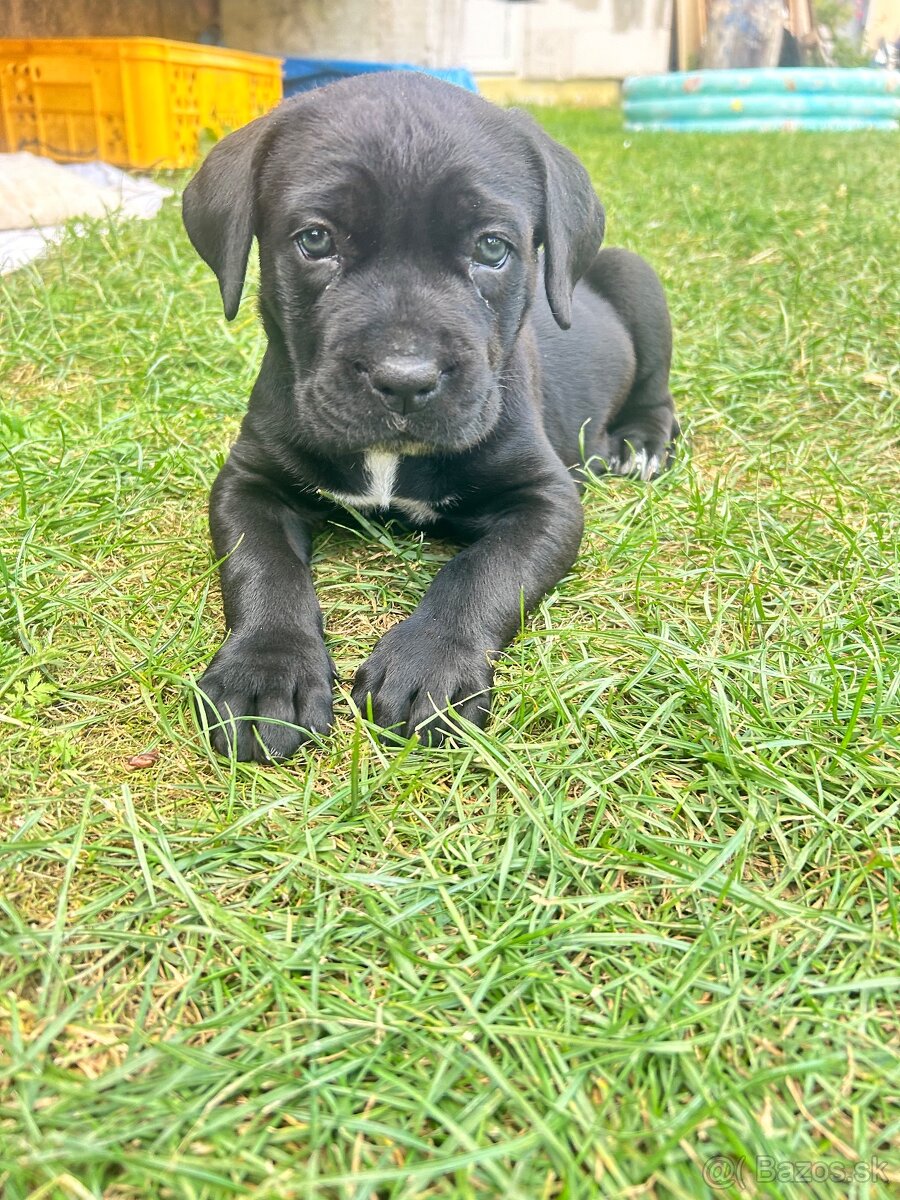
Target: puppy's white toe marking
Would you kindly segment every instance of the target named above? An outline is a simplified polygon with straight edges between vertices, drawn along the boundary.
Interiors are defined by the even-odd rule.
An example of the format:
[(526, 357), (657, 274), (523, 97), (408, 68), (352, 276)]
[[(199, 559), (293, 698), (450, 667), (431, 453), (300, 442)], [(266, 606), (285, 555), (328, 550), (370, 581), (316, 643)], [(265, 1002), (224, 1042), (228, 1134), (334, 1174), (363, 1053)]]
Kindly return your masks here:
[(628, 454), (622, 460), (615, 456), (611, 461), (610, 470), (622, 476), (629, 476), (636, 475), (643, 479), (647, 463), (647, 455), (646, 450), (642, 449), (635, 451), (628, 447)]
[(607, 464), (609, 472), (622, 476), (632, 476), (648, 482), (658, 473), (660, 462), (658, 455), (648, 453), (647, 449), (643, 447), (634, 451), (630, 450), (626, 457), (621, 460), (616, 454), (610, 457)]

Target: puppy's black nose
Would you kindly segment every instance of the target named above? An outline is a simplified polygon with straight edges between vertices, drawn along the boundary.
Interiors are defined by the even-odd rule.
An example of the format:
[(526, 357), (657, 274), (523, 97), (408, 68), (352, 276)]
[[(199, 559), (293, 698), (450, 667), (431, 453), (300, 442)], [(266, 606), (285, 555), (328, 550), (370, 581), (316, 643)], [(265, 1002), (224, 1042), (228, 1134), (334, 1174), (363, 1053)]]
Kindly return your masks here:
[(413, 355), (399, 355), (386, 358), (372, 367), (369, 373), (369, 380), (373, 388), (378, 392), (383, 403), (393, 411), (404, 414), (422, 407), (435, 397), (443, 373), (435, 360)]

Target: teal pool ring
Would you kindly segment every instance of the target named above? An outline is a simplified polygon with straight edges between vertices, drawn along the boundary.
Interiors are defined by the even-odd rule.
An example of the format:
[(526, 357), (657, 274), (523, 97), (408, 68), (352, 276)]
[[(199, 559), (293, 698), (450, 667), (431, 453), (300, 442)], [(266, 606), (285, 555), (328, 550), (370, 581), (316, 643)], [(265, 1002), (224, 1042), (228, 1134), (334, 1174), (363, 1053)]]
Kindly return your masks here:
[(623, 84), (623, 103), (626, 128), (724, 132), (798, 129), (847, 131), (867, 128), (891, 130), (900, 128), (900, 72), (876, 69), (804, 68), (778, 68), (774, 69), (693, 71), (629, 78)]
[(663, 119), (687, 121), (693, 119), (747, 117), (786, 117), (809, 116), (818, 117), (883, 118), (900, 117), (900, 96), (849, 96), (808, 94), (781, 96), (765, 94), (749, 94), (741, 96), (712, 95), (701, 97), (675, 97), (663, 99), (642, 99), (629, 102), (627, 114), (629, 120), (640, 121)]
[(626, 122), (626, 129), (635, 132), (707, 132), (711, 133), (820, 131), (835, 132), (854, 132), (865, 130), (896, 131), (898, 127), (897, 120), (882, 119), (824, 118), (805, 117), (801, 118), (772, 117), (768, 118), (724, 119), (699, 119), (688, 121), (664, 120), (649, 122)]
[(705, 70), (630, 77), (624, 81), (623, 94), (626, 99), (653, 98), (668, 96), (697, 94), (792, 93), (832, 93), (854, 95), (900, 95), (900, 72), (871, 68), (761, 68), (757, 69)]

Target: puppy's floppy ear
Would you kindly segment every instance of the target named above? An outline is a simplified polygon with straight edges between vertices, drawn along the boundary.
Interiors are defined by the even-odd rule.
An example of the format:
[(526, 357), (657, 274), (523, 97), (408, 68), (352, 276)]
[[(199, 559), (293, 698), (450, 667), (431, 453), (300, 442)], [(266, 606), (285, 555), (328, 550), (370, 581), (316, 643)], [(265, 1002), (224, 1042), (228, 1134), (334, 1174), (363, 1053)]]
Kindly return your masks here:
[(584, 167), (574, 154), (551, 138), (526, 113), (515, 111), (515, 116), (528, 139), (542, 175), (544, 195), (543, 212), (537, 227), (537, 235), (544, 248), (545, 287), (553, 317), (563, 330), (571, 326), (571, 299), (575, 284), (593, 262), (603, 238), (606, 216)]
[(238, 311), (254, 229), (254, 170), (257, 152), (263, 135), (269, 127), (269, 116), (257, 119), (225, 138), (214, 147), (184, 191), (182, 209), (183, 220), (192, 244), (217, 277), (227, 320), (232, 320)]

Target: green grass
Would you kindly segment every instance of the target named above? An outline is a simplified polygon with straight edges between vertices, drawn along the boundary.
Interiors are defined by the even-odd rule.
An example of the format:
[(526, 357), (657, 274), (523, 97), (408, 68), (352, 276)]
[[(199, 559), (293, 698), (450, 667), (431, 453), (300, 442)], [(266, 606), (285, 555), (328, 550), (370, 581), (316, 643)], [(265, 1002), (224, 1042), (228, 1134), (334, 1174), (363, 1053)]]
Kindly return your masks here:
[[(504, 1197), (888, 1196), (900, 1174), (900, 941), (895, 834), (900, 793), (900, 371), (897, 364), (896, 138), (881, 135), (623, 136), (618, 115), (558, 112), (541, 119), (586, 160), (609, 211), (609, 242), (639, 248), (657, 267), (668, 289), (677, 337), (674, 388), (688, 438), (675, 469), (657, 485), (599, 479), (586, 496), (588, 531), (577, 567), (531, 618), (503, 661), (492, 728), (441, 751), (383, 749), (352, 716), (346, 686), (378, 635), (415, 605), (448, 547), (387, 530), (369, 540), (335, 528), (319, 545), (317, 578), (342, 689), (335, 735), (295, 764), (266, 770), (218, 761), (205, 749), (185, 705), (185, 681), (197, 677), (223, 635), (206, 528), (207, 491), (237, 429), (263, 345), (251, 302), (226, 326), (212, 276), (190, 249), (173, 202), (159, 219), (70, 238), (38, 265), (0, 282), (2, 637), (0, 736), (3, 892), (0, 1009), (0, 1189), (5, 1197), (210, 1200), (240, 1196), (365, 1200)], [(738, 1177), (717, 1190), (701, 1170), (717, 1154)], [(129, 772), (129, 756), (157, 748), (156, 766)], [(781, 1182), (767, 1183), (758, 1155), (780, 1163)]]

